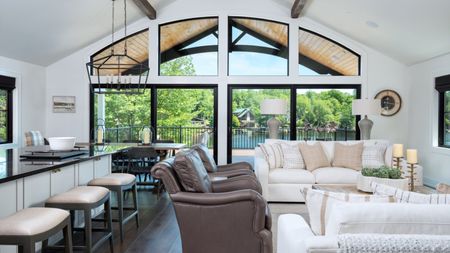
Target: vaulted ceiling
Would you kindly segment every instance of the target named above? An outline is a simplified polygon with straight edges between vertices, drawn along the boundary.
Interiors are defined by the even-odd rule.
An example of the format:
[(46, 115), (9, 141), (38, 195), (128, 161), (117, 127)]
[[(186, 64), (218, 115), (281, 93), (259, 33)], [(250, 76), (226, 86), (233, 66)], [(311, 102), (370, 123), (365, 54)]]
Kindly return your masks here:
[[(301, 15), (312, 19), (334, 30), (375, 49), (403, 63), (409, 65), (429, 59), (450, 52), (450, 0), (444, 0), (339, 0), (309, 0)], [(8, 57), (46, 66), (105, 36), (110, 33), (111, 0), (41, 0), (37, 1), (17, 0), (2, 0), (0, 11), (0, 56)], [(129, 0), (128, 7), (128, 14), (130, 23), (146, 16)], [(149, 0), (157, 11), (166, 7), (176, 0)], [(294, 0), (273, 0), (282, 8), (291, 9)], [(116, 21), (119, 27), (122, 23), (122, 17), (118, 16)], [(122, 9), (122, 1), (116, 1), (117, 7)]]

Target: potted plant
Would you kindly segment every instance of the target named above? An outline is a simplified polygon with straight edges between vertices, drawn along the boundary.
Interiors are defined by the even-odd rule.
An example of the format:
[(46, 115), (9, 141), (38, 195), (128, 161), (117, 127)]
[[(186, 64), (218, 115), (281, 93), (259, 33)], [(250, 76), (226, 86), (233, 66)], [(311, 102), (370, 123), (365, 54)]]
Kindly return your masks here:
[(374, 182), (381, 184), (387, 185), (398, 188), (404, 190), (408, 190), (408, 179), (401, 177), (402, 173), (398, 168), (392, 168), (387, 166), (383, 166), (379, 168), (363, 168), (361, 172), (358, 176), (357, 185), (357, 189), (366, 192), (372, 192), (371, 183)]

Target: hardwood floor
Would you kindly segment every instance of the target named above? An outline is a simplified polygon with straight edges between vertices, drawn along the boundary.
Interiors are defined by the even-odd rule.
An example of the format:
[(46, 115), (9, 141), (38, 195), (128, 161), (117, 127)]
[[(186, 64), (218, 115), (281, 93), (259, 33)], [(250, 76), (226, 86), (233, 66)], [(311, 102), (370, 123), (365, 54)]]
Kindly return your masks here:
[[(114, 232), (114, 252), (117, 253), (146, 253), (181, 253), (181, 242), (177, 223), (174, 211), (170, 199), (165, 192), (158, 201), (156, 195), (152, 193), (150, 187), (139, 187), (138, 196), (139, 206), (140, 226), (137, 230), (134, 219), (130, 221), (124, 226), (125, 232), (124, 241), (120, 243), (119, 235), (118, 224), (113, 222)], [(110, 253), (108, 244), (106, 243), (96, 252), (103, 253)], [(131, 197), (129, 197), (126, 202), (131, 204)]]

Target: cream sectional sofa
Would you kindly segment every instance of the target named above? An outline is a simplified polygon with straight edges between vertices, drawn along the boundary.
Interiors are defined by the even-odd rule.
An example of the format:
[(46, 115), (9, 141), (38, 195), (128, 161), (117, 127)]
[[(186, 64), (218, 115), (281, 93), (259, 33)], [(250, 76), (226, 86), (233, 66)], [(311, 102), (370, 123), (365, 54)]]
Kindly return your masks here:
[[(357, 181), (357, 177), (360, 172), (352, 169), (339, 167), (327, 167), (316, 169), (311, 172), (305, 169), (293, 169), (277, 168), (269, 169), (269, 164), (260, 147), (255, 148), (254, 166), (255, 172), (262, 186), (263, 195), (266, 200), (272, 202), (304, 202), (303, 196), (299, 193), (301, 188), (310, 187), (315, 184), (331, 184), (354, 185)], [(387, 140), (369, 140), (363, 141), (365, 146), (383, 144), (387, 146), (384, 157), (384, 164), (390, 166), (392, 159), (392, 147)], [(333, 160), (335, 141), (322, 141), (321, 145), (331, 165)], [(268, 139), (264, 142), (267, 144), (272, 144), (276, 142), (288, 142), (292, 144), (300, 143), (305, 141), (287, 141)], [(354, 144), (362, 141), (340, 141), (339, 143), (346, 145)], [(421, 178), (416, 182), (416, 186), (421, 184)], [(316, 141), (308, 141), (308, 144), (314, 144)], [(421, 168), (417, 169), (418, 174), (421, 174)]]
[[(392, 247), (415, 247), (416, 252), (420, 252), (420, 248), (432, 248), (439, 243), (446, 246), (447, 250), (435, 252), (449, 252), (450, 236), (450, 205), (409, 204), (403, 203), (342, 203), (333, 207), (326, 229), (325, 235), (315, 235), (307, 223), (299, 214), (285, 214), (280, 216), (278, 220), (277, 253), (329, 253), (348, 252), (339, 245), (356, 246), (360, 244), (372, 246), (370, 252), (393, 252)], [(348, 245), (340, 241), (354, 235), (356, 243)], [(412, 236), (416, 237), (414, 243), (406, 243)], [(365, 236), (368, 242), (360, 241)], [(377, 236), (381, 243), (376, 243)], [(425, 250), (421, 252), (432, 252)], [(386, 249), (391, 247), (390, 251)]]

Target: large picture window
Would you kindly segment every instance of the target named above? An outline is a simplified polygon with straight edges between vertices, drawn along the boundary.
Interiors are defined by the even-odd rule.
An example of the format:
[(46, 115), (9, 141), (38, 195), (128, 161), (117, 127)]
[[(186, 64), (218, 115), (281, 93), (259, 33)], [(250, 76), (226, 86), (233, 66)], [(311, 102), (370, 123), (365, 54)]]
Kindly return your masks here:
[(0, 144), (12, 143), (13, 135), (13, 118), (12, 113), (13, 109), (12, 100), (12, 93), (15, 88), (15, 78), (4, 76), (0, 76)]
[(217, 75), (218, 71), (218, 18), (215, 17), (211, 18), (202, 18), (178, 21), (160, 25), (160, 76), (190, 76), (213, 75)]
[(439, 138), (438, 143), (440, 147), (450, 148), (450, 75), (447, 75), (436, 78), (435, 83), (435, 87), (439, 94)]
[(251, 18), (229, 17), (229, 40), (228, 44), (229, 52), (229, 58), (228, 67), (229, 75), (288, 75), (288, 25), (273, 21)]

